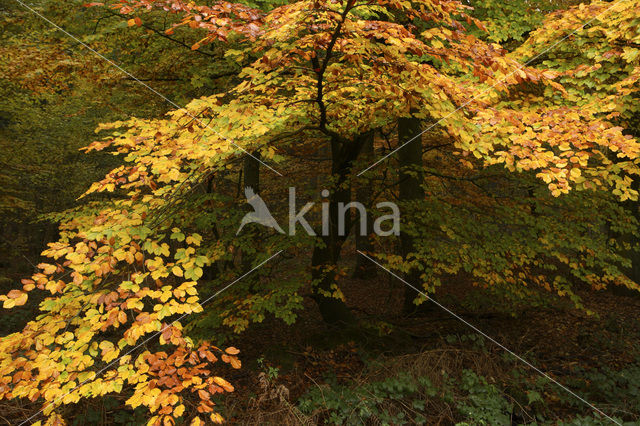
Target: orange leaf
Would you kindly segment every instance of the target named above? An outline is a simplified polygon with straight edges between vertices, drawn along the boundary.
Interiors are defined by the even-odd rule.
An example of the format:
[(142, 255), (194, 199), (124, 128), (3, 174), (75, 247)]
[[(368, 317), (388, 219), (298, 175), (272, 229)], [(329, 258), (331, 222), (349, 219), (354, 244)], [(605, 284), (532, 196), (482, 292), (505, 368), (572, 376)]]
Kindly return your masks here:
[(7, 295), (10, 299), (17, 299), (24, 293), (19, 290), (15, 289), (10, 291), (9, 291)]
[(227, 354), (233, 355), (237, 355), (240, 351), (236, 348), (232, 346), (232, 347), (227, 348), (225, 351)]

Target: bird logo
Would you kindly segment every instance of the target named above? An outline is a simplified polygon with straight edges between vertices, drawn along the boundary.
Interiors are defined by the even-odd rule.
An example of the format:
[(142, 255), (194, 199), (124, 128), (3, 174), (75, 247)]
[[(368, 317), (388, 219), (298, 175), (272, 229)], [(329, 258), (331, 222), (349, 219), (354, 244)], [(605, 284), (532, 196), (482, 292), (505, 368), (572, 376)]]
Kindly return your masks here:
[(254, 191), (251, 187), (245, 187), (245, 194), (248, 204), (253, 207), (254, 211), (248, 213), (243, 217), (239, 228), (236, 234), (237, 236), (239, 234), (244, 226), (250, 223), (258, 223), (264, 226), (272, 228), (283, 234), (285, 233), (271, 214), (264, 200), (257, 194)]

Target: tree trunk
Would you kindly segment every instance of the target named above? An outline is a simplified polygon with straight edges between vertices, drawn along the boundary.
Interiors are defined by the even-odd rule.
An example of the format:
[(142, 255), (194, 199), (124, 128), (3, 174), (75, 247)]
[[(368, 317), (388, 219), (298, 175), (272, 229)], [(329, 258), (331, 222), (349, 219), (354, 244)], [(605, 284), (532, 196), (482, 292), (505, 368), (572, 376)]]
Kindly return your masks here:
[[(361, 255), (356, 254), (356, 263), (353, 278), (368, 279), (375, 277), (377, 274), (377, 266), (372, 262)], [(373, 225), (370, 219), (371, 216), (367, 212), (366, 235), (361, 234), (359, 224), (355, 226), (355, 243), (357, 251), (368, 252), (372, 250), (372, 246), (370, 236), (373, 232)], [(372, 163), (374, 156), (374, 132), (370, 131), (360, 136), (362, 140), (362, 157), (367, 164)], [(372, 203), (372, 190), (370, 185), (362, 184), (356, 189), (356, 200), (368, 208)]]
[[(406, 205), (425, 198), (425, 193), (422, 187), (422, 138), (417, 136), (421, 131), (421, 123), (419, 119), (413, 118), (399, 118), (398, 131), (399, 144), (403, 145), (409, 140), (414, 139), (398, 151), (400, 170), (399, 196), (400, 202)], [(412, 237), (404, 231), (411, 220), (404, 215), (404, 222), (400, 234), (401, 255), (406, 258), (408, 254), (414, 252), (414, 242)], [(414, 301), (420, 294), (410, 287), (405, 286), (404, 311), (408, 313), (414, 311), (416, 307)], [(412, 269), (405, 276), (405, 280), (417, 288), (421, 287), (419, 271)]]
[[(260, 163), (258, 160), (260, 155), (258, 151), (254, 151), (251, 155), (246, 155), (244, 159), (243, 172), (243, 183), (244, 187), (241, 192), (244, 194), (245, 189), (248, 188), (252, 189), (255, 194), (259, 194), (260, 190)], [(242, 268), (245, 272), (251, 270), (253, 257), (247, 253), (243, 252), (241, 255)], [(259, 227), (248, 224), (247, 231), (251, 230), (252, 235), (259, 234), (261, 230)], [(251, 210), (247, 205), (247, 211)], [(247, 277), (251, 279), (254, 277)]]
[(254, 151), (251, 155), (246, 155), (244, 161), (244, 187), (247, 188), (248, 187), (253, 189), (254, 193), (258, 194), (260, 191), (260, 163), (258, 160), (260, 155), (258, 151)]
[(339, 253), (339, 247), (332, 246), (330, 241), (323, 237), (324, 247), (316, 246), (312, 256), (312, 278), (316, 284), (313, 297), (318, 306), (321, 315), (325, 323), (336, 326), (341, 325), (347, 325), (355, 323), (355, 318), (349, 309), (343, 301), (334, 297), (331, 297), (324, 292), (333, 293), (333, 286), (336, 282), (336, 270)]
[[(342, 246), (347, 235), (339, 236), (339, 216), (338, 203), (349, 203), (351, 198), (351, 191), (347, 183), (353, 162), (360, 153), (362, 141), (358, 140), (341, 142), (333, 138), (331, 142), (332, 170), (332, 176), (336, 178), (336, 185), (330, 193), (328, 201), (329, 205), (327, 233), (319, 238), (321, 243), (315, 246), (312, 258), (312, 277), (316, 286), (313, 297), (317, 304), (324, 321), (331, 325), (350, 325), (356, 323), (356, 318), (343, 301), (330, 295), (334, 290), (336, 282), (336, 274)], [(350, 230), (350, 214), (346, 213), (345, 218), (345, 230)]]

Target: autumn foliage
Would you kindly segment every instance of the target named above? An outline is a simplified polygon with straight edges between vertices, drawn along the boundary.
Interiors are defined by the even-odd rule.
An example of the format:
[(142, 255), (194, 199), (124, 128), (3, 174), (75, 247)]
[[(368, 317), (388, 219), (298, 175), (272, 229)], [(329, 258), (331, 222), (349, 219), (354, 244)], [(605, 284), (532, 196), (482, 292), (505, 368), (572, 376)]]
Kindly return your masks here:
[[(301, 305), (300, 289), (312, 279), (319, 297), (343, 298), (336, 280), (341, 242), (330, 236), (321, 243), (304, 237), (289, 241), (277, 234), (234, 240), (239, 203), (224, 197), (230, 172), (239, 169), (238, 159), (258, 151), (260, 160), (286, 176), (270, 176), (273, 193), (302, 178), (318, 176), (332, 188), (331, 203), (337, 203), (340, 188), (367, 185), (382, 189), (375, 197), (395, 196), (394, 166), (385, 163), (356, 176), (371, 163), (362, 162), (362, 134), (392, 135), (399, 119), (418, 119), (434, 127), (427, 135), (438, 153), (421, 170), (427, 190), (425, 199), (406, 206), (415, 244), (412, 254), (402, 257), (376, 239), (370, 254), (399, 273), (419, 268), (422, 287), (432, 292), (445, 275), (466, 272), (480, 285), (521, 296), (528, 294), (527, 285), (573, 297), (568, 281), (558, 277), (562, 272), (595, 289), (617, 284), (637, 290), (637, 284), (623, 274), (624, 255), (606, 239), (593, 238), (594, 230), (623, 215), (619, 201), (637, 201), (640, 145), (625, 129), (636, 109), (635, 95), (638, 77), (637, 1), (597, 2), (553, 15), (514, 54), (476, 34), (486, 28), (462, 2), (450, 0), (374, 1), (303, 0), (261, 8), (222, 1), (206, 5), (176, 0), (124, 0), (110, 4), (90, 3), (124, 15), (132, 28), (142, 26), (149, 12), (165, 11), (175, 20), (165, 34), (193, 31), (200, 37), (191, 49), (224, 43), (227, 57), (245, 64), (230, 90), (196, 99), (160, 118), (136, 118), (100, 125), (97, 141), (88, 142), (85, 152), (107, 151), (119, 155), (123, 163), (89, 187), (80, 206), (59, 215), (61, 237), (47, 246), (37, 272), (0, 299), (6, 309), (24, 305), (30, 297), (39, 297), (39, 315), (18, 332), (0, 339), (0, 399), (25, 399), (39, 405), (47, 425), (61, 422), (66, 406), (109, 394), (125, 394), (128, 407), (146, 406), (151, 424), (223, 422), (212, 398), (235, 389), (224, 377), (227, 370), (241, 368), (236, 347), (221, 348), (190, 334), (186, 325), (196, 314), (239, 332), (271, 313), (291, 323)], [(206, 270), (218, 271), (212, 281), (222, 286), (241, 274), (240, 255), (256, 254), (252, 267), (282, 249), (304, 254), (321, 246), (332, 249), (333, 256), (291, 272), (290, 280), (265, 280), (263, 291), (247, 285), (222, 296), (203, 284)], [(592, 67), (555, 53), (542, 62), (524, 64), (589, 19), (607, 13), (572, 38), (583, 37), (589, 47), (584, 56), (597, 59)], [(518, 181), (500, 187), (514, 196), (502, 204), (476, 182), (495, 178)], [(333, 155), (330, 167), (317, 167), (307, 161), (327, 145)], [(590, 224), (585, 194), (590, 194), (600, 208)], [(629, 232), (636, 225), (625, 217), (619, 232)], [(566, 43), (560, 53), (576, 53)], [(380, 136), (376, 136), (376, 150), (383, 151)], [(625, 66), (607, 71), (613, 61)], [(442, 179), (454, 182), (444, 192)], [(248, 247), (259, 239), (261, 251)], [(203, 186), (224, 194), (217, 198)], [(205, 312), (210, 301), (217, 310)], [(501, 233), (508, 222), (512, 233)], [(29, 420), (43, 420), (36, 412)]]

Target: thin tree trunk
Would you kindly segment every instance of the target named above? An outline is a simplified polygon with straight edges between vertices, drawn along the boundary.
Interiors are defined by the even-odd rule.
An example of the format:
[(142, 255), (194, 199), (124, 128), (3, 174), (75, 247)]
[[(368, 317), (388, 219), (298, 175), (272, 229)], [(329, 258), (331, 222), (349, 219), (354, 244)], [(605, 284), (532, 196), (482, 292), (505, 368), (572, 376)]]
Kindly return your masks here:
[[(413, 118), (400, 118), (398, 124), (399, 145), (407, 144), (398, 151), (398, 156), (400, 168), (399, 185), (399, 194), (400, 202), (405, 204), (424, 199), (425, 193), (422, 187), (423, 180), (422, 173), (422, 137), (416, 137), (421, 131), (421, 123), (419, 119)], [(412, 237), (406, 233), (404, 228), (410, 223), (410, 218), (404, 221), (400, 234), (401, 255), (406, 258), (408, 254), (414, 252), (414, 242)], [(404, 311), (409, 312), (415, 310), (414, 301), (420, 294), (410, 287), (405, 286)], [(421, 284), (419, 271), (412, 269), (405, 275), (405, 279), (415, 287), (420, 288)], [(416, 138), (408, 143), (412, 138)]]
[(247, 188), (247, 187), (252, 188), (254, 193), (258, 194), (260, 191), (260, 163), (258, 160), (260, 155), (258, 151), (254, 151), (251, 155), (246, 155), (244, 161), (244, 187)]
[[(360, 254), (356, 255), (356, 263), (353, 278), (368, 279), (375, 277), (377, 273), (377, 266)], [(372, 250), (372, 244), (369, 236), (373, 233), (373, 225), (370, 219), (371, 216), (367, 212), (366, 235), (361, 234), (359, 224), (355, 229), (355, 243), (357, 251), (368, 252)], [(374, 157), (374, 132), (370, 131), (360, 136), (362, 140), (362, 158), (368, 163), (372, 162)], [(368, 207), (372, 204), (372, 190), (370, 186), (362, 184), (356, 189), (356, 201), (357, 201)]]
[[(258, 151), (254, 151), (251, 155), (246, 155), (244, 159), (243, 172), (244, 177), (243, 182), (244, 187), (241, 192), (244, 194), (245, 188), (250, 188), (255, 194), (259, 194), (260, 190), (260, 163), (258, 160), (260, 155)], [(241, 256), (242, 267), (244, 271), (249, 271), (252, 266), (252, 257), (246, 253), (244, 251)], [(259, 234), (261, 230), (251, 224), (249, 224), (248, 230)]]

